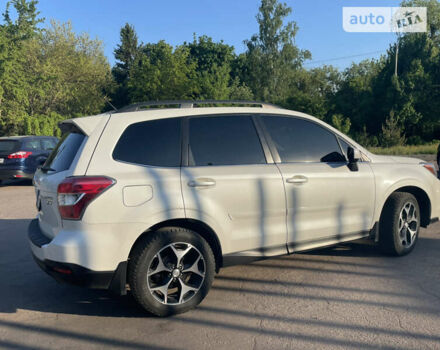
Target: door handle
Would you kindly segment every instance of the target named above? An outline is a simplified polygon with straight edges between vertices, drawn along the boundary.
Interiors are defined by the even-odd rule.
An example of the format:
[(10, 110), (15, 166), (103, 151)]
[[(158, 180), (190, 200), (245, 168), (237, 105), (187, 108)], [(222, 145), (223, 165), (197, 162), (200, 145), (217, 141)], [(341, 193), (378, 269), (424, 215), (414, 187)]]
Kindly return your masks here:
[(304, 176), (300, 175), (296, 175), (286, 180), (287, 183), (298, 184), (306, 183), (308, 182), (308, 178)]
[(193, 180), (192, 180), (188, 182), (188, 186), (193, 187), (211, 187), (216, 185), (216, 181), (212, 179), (208, 178), (201, 178)]

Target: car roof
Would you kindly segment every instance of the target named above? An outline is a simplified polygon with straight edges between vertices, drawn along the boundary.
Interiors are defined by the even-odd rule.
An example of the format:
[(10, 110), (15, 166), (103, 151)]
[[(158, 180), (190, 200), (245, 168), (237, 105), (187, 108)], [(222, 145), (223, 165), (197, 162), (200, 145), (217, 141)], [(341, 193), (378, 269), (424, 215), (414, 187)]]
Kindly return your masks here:
[(301, 112), (275, 107), (277, 106), (263, 105), (260, 107), (208, 107), (186, 108), (151, 108), (135, 111), (123, 112), (115, 113), (109, 112), (93, 116), (75, 118), (66, 120), (60, 123), (61, 126), (72, 125), (72, 124), (82, 130), (86, 135), (90, 135), (99, 123), (104, 122), (103, 119), (116, 118), (123, 118), (127, 125), (138, 122), (178, 117), (197, 116), (235, 115), (243, 114), (252, 115), (264, 115), (300, 117), (314, 122), (321, 125), (330, 130), (361, 150), (367, 155), (372, 154), (352, 139), (335, 128), (316, 117)]
[(57, 138), (53, 136), (42, 136), (24, 135), (22, 136), (10, 136), (0, 137), (0, 141), (5, 140), (13, 140), (17, 141), (31, 139), (36, 139), (51, 138), (55, 138), (53, 139)]

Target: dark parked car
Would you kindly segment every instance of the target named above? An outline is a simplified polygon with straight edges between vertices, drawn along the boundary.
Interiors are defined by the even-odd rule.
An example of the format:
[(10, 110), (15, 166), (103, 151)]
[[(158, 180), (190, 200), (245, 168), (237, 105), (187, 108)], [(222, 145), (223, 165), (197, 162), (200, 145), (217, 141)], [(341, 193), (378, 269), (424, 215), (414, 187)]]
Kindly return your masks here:
[(437, 156), (437, 161), (439, 169), (440, 169), (440, 146), (439, 144)]
[(12, 179), (32, 179), (37, 167), (43, 164), (51, 152), (55, 147), (58, 141), (58, 139), (54, 137), (38, 136), (16, 136), (12, 137), (0, 137), (0, 183), (5, 180)]

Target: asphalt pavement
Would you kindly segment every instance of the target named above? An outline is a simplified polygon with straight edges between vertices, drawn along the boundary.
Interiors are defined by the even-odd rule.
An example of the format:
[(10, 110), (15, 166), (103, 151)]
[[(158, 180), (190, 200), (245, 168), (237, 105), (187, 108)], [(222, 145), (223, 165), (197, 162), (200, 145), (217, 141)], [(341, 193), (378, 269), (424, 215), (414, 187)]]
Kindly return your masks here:
[(440, 349), (440, 223), (435, 224), (422, 231), (416, 247), (410, 255), (398, 258), (384, 256), (373, 246), (354, 243), (307, 253), (261, 261), (248, 265), (225, 268), (217, 275), (211, 292), (198, 308), (183, 315), (162, 319), (147, 314), (137, 307), (131, 296), (116, 297), (104, 291), (94, 291), (57, 283), (39, 269), (32, 259), (26, 237), (27, 224), (36, 214), (34, 193), (30, 182), (0, 186), (0, 349), (259, 349), (326, 349), (347, 348), (370, 349), (386, 348), (405, 349)]

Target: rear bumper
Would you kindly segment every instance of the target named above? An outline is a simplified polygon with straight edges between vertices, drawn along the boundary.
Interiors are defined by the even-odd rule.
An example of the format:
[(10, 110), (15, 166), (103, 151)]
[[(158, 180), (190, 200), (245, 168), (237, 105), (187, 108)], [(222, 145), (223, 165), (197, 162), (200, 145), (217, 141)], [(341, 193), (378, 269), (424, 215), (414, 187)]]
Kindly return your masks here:
[(32, 179), (34, 175), (33, 171), (32, 173), (27, 172), (22, 169), (0, 169), (0, 180), (19, 179)]
[(67, 283), (88, 288), (97, 289), (107, 289), (119, 295), (126, 295), (126, 280), (127, 262), (120, 262), (115, 271), (94, 271), (79, 265), (71, 263), (55, 261), (45, 258), (44, 248), (51, 244), (51, 239), (45, 236), (41, 231), (37, 219), (31, 221), (28, 228), (28, 237), (33, 257), (39, 267), (57, 281), (63, 283)]

